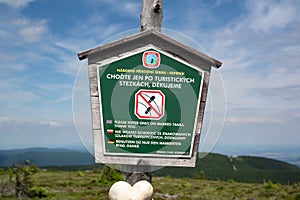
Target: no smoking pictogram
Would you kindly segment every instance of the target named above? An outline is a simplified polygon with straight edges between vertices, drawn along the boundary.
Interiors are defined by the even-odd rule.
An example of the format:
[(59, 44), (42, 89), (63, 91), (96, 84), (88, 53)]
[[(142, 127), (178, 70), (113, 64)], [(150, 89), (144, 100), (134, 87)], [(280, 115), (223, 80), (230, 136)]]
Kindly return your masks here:
[(161, 119), (164, 115), (165, 97), (165, 95), (159, 90), (139, 90), (135, 95), (135, 115), (140, 119), (150, 119), (157, 120)]

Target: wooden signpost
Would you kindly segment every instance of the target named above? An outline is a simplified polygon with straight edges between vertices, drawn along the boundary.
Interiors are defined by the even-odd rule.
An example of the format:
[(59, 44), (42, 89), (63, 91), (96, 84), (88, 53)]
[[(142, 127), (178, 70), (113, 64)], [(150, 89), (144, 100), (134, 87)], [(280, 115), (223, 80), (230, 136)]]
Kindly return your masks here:
[(141, 32), (114, 42), (85, 51), (78, 54), (79, 60), (88, 59), (88, 63), (92, 125), (94, 140), (94, 153), (96, 163), (114, 164), (134, 166), (172, 166), (195, 167), (203, 118), (208, 89), (210, 73), (212, 67), (218, 68), (223, 64), (219, 61), (189, 47), (161, 33), (162, 1), (154, 1), (144, 0), (141, 18)]

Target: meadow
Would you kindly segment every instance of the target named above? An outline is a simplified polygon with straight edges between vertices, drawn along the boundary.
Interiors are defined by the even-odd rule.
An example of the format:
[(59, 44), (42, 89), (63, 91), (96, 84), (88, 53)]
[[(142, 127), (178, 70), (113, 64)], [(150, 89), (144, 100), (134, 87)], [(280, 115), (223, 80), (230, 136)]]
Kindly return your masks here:
[[(296, 200), (300, 200), (300, 185), (298, 181), (290, 185), (284, 185), (277, 183), (276, 184), (269, 180), (263, 183), (245, 183), (237, 182), (232, 179), (225, 181), (217, 181), (207, 180), (200, 174), (194, 178), (175, 178), (170, 176), (162, 177), (154, 176), (152, 182), (154, 189), (154, 200), (172, 199), (189, 200), (225, 200), (229, 199), (242, 200), (275, 200), (279, 199)], [(30, 182), (30, 188), (28, 188), (31, 193), (31, 199), (37, 199), (41, 198), (44, 199), (55, 200), (59, 199), (66, 200), (108, 200), (108, 192), (111, 185), (118, 180), (124, 180), (125, 176), (118, 172), (107, 167), (100, 169), (77, 171), (67, 171), (48, 169), (41, 169), (35, 168), (34, 172), (29, 174), (27, 182)], [(15, 199), (14, 195), (15, 179), (16, 174), (11, 173), (9, 169), (1, 169), (0, 184), (1, 188), (0, 199)], [(20, 176), (25, 172), (21, 170)], [(9, 177), (12, 180), (9, 182)]]

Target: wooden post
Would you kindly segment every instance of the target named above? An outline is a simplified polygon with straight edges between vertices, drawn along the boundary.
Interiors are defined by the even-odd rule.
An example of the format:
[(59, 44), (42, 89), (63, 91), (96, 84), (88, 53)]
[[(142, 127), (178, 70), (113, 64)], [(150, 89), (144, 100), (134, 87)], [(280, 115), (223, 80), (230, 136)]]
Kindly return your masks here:
[[(140, 31), (150, 30), (152, 29), (156, 31), (161, 32), (162, 22), (162, 10), (163, 0), (143, 0), (142, 3), (142, 8), (140, 26)], [(126, 180), (129, 184), (133, 185), (137, 182), (142, 180), (146, 180), (150, 182), (151, 184), (152, 179), (151, 170), (151, 166), (127, 166)]]
[(161, 32), (162, 23), (163, 13), (163, 0), (143, 0), (142, 3), (142, 9), (140, 25), (140, 30), (142, 31), (146, 30), (153, 29), (159, 32)]

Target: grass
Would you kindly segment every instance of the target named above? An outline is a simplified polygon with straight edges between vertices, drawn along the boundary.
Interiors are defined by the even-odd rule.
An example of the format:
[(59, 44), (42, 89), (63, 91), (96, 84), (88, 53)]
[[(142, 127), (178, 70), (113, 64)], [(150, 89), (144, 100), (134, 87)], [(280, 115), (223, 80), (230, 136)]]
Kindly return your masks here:
[[(228, 200), (275, 200), (279, 199), (296, 200), (300, 200), (300, 183), (295, 183), (292, 185), (287, 185), (275, 184), (270, 181), (261, 184), (253, 183), (238, 183), (233, 180), (227, 181), (210, 181), (201, 179), (181, 178), (173, 178), (169, 176), (167, 177), (153, 177), (152, 184), (154, 188), (154, 200), (174, 199), (187, 200)], [(109, 189), (114, 182), (112, 181), (103, 181), (100, 170), (80, 171), (76, 171), (72, 172), (68, 171), (48, 170), (42, 170), (31, 176), (34, 185), (37, 192), (41, 191), (46, 194), (46, 197), (42, 199), (57, 200), (61, 199), (64, 200), (108, 200), (108, 195)], [(0, 199), (15, 199), (12, 197), (1, 197), (0, 195)], [(1, 178), (5, 178), (4, 174)]]
[[(266, 199), (270, 200), (281, 199), (289, 199), (293, 200), (300, 197), (300, 187), (287, 185), (274, 184), (271, 182), (260, 184), (239, 183), (231, 181), (226, 182), (224, 181), (212, 181), (192, 179), (185, 179), (163, 178), (155, 178), (153, 182), (155, 189), (156, 193), (165, 194), (169, 194), (172, 196), (180, 195), (177, 199), (184, 200), (211, 200), (215, 199), (222, 200), (220, 199), (228, 200), (226, 199), (251, 200), (262, 200)], [(155, 200), (165, 199), (156, 194), (154, 197)]]

